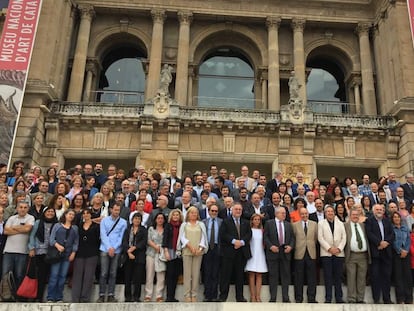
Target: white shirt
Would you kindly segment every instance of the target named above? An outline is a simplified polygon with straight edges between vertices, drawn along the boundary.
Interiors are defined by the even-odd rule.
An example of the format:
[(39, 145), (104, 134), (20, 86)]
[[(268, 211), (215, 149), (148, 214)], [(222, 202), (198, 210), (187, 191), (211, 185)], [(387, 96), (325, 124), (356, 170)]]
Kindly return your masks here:
[[(351, 251), (354, 252), (366, 252), (367, 250), (367, 246), (366, 241), (363, 230), (362, 229), (359, 223), (356, 223), (350, 222), (351, 230), (351, 241), (350, 239), (351, 245), (350, 243)], [(362, 240), (362, 247), (363, 248), (359, 249), (356, 235), (356, 232), (355, 223)]]

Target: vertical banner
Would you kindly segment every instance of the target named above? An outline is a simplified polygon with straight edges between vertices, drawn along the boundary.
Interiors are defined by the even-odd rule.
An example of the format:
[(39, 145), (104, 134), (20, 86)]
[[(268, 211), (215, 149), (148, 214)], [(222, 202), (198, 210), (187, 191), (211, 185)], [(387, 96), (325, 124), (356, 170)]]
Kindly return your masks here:
[(10, 0), (7, 11), (0, 42), (0, 163), (9, 163), (11, 156), (11, 151), (23, 100), (23, 96), (27, 79), (27, 75), (37, 27), (42, 0)]
[(408, 14), (409, 12), (410, 25), (412, 38), (413, 44), (413, 48), (414, 46), (414, 0), (407, 0)]

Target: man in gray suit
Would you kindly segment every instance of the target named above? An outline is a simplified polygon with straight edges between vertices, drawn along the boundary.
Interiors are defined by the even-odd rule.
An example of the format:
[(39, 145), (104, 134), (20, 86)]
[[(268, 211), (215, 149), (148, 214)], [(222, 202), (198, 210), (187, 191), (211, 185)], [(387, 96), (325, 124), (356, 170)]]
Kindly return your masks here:
[(286, 210), (282, 207), (278, 207), (275, 212), (275, 218), (268, 220), (265, 224), (264, 237), (266, 258), (269, 271), (269, 278), (270, 298), (269, 302), (276, 302), (278, 281), (280, 276), (282, 287), (282, 294), (283, 302), (287, 303), (290, 302), (288, 292), (289, 285), (291, 281), (291, 261), (292, 253), (295, 243), (295, 239), (291, 224), (285, 220), (286, 216)]
[(221, 218), (218, 218), (218, 213), (219, 209), (217, 205), (214, 204), (208, 207), (208, 212), (210, 217), (203, 220), (207, 231), (207, 235), (209, 246), (208, 252), (204, 255), (203, 260), (203, 270), (204, 292), (204, 302), (208, 302), (217, 301), (218, 290), (220, 262), (219, 245), (219, 229), (223, 221)]
[(348, 303), (364, 303), (365, 290), (366, 286), (366, 277), (369, 261), (370, 261), (369, 246), (364, 224), (359, 222), (360, 211), (354, 207), (350, 213), (350, 222), (345, 223), (346, 239), (347, 241), (345, 249), (345, 261), (347, 277), (347, 289)]
[(295, 297), (296, 303), (303, 303), (303, 289), (305, 277), (306, 275), (307, 283), (307, 293), (308, 303), (316, 303), (315, 296), (316, 298), (316, 265), (317, 253), (318, 231), (318, 223), (309, 219), (309, 213), (307, 208), (301, 208), (299, 212), (300, 213), (301, 221), (292, 224), (293, 230), (295, 237), (295, 251), (294, 255), (295, 263)]

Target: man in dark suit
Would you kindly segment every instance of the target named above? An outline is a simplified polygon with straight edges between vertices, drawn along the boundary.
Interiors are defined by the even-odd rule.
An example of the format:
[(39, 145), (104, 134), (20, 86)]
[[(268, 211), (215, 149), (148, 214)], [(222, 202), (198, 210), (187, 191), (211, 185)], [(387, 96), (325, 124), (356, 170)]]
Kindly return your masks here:
[(291, 279), (291, 270), (290, 266), (292, 253), (295, 243), (295, 238), (291, 224), (285, 220), (286, 216), (286, 211), (284, 207), (278, 207), (275, 212), (275, 218), (267, 221), (265, 225), (264, 236), (265, 250), (269, 273), (270, 302), (276, 302), (278, 281), (280, 276), (282, 287), (282, 294), (283, 302), (290, 302), (288, 293), (288, 289)]
[(224, 208), (219, 211), (218, 217), (222, 219), (232, 218), (232, 210), (233, 204), (234, 202), (232, 197), (227, 197), (223, 199), (224, 207)]
[(370, 184), (371, 189), (371, 193), (368, 196), (370, 200), (372, 206), (376, 204), (380, 204), (380, 200), (378, 191), (379, 189), (378, 184), (374, 182)]
[(274, 173), (274, 178), (267, 182), (266, 187), (266, 194), (269, 199), (271, 199), (271, 195), (275, 192), (277, 192), (280, 184), (281, 183), (283, 178), (283, 174), (280, 170), (276, 170)]
[(380, 297), (382, 292), (383, 303), (388, 304), (392, 303), (390, 296), (392, 257), (392, 247), (395, 237), (393, 227), (389, 219), (384, 217), (385, 212), (383, 206), (379, 204), (373, 205), (373, 215), (366, 220), (366, 230), (368, 238), (371, 255), (372, 264), (371, 265), (371, 277), (372, 295), (375, 303), (379, 303)]
[(309, 213), (307, 208), (301, 208), (299, 212), (300, 213), (301, 221), (292, 224), (293, 230), (295, 237), (295, 250), (294, 254), (295, 264), (295, 297), (296, 303), (303, 303), (303, 288), (306, 275), (307, 285), (307, 299), (308, 303), (316, 303), (316, 263), (317, 258), (318, 226), (316, 222), (309, 219)]
[(204, 291), (204, 302), (209, 302), (217, 300), (218, 291), (219, 275), (219, 271), (220, 265), (218, 264), (220, 259), (219, 252), (219, 230), (223, 221), (221, 218), (218, 218), (218, 213), (219, 209), (217, 205), (213, 204), (208, 208), (209, 218), (203, 220), (206, 228), (208, 241), (209, 245), (208, 252), (204, 255), (203, 260), (203, 269)]
[(348, 303), (364, 303), (365, 290), (366, 286), (366, 276), (368, 268), (368, 264), (370, 260), (368, 240), (364, 223), (359, 223), (360, 211), (354, 207), (350, 212), (350, 221), (345, 224), (346, 238), (347, 242), (345, 248), (345, 260), (347, 280), (347, 289)]
[(410, 173), (409, 173), (405, 175), (406, 183), (402, 184), (401, 186), (404, 190), (404, 199), (410, 203), (406, 206), (409, 207), (414, 201), (414, 175)]
[(177, 176), (177, 168), (176, 166), (172, 166), (170, 169), (170, 176), (165, 179), (169, 180), (170, 186), (170, 190), (169, 188), (170, 193), (173, 193), (174, 191), (174, 184), (177, 182), (182, 182), (181, 178)]
[(250, 244), (252, 233), (249, 221), (242, 218), (242, 207), (240, 203), (235, 203), (232, 208), (232, 217), (223, 220), (219, 233), (220, 239), (221, 273), (220, 276), (220, 294), (219, 299), (223, 302), (227, 300), (232, 273), (234, 275), (236, 294), (236, 302), (247, 302), (243, 295), (244, 275), (244, 268), (248, 259), (251, 257)]

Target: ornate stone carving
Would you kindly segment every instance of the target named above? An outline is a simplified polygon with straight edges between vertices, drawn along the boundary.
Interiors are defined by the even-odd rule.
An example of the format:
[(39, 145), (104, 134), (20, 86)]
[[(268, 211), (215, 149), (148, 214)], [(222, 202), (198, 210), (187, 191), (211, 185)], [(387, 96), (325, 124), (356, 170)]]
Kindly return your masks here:
[(355, 30), (356, 33), (360, 36), (364, 35), (368, 35), (372, 25), (371, 23), (366, 23), (366, 22), (364, 23), (358, 23), (358, 25)]
[(159, 87), (157, 91), (158, 95), (170, 97), (169, 88), (169, 86), (172, 81), (172, 69), (173, 69), (170, 65), (166, 64), (164, 64), (163, 68), (161, 71), (160, 76)]
[(291, 20), (293, 21), (292, 22), (291, 26), (294, 31), (298, 31), (303, 32), (305, 27), (306, 21), (305, 19), (295, 18)]
[(192, 12), (188, 11), (179, 11), (177, 14), (180, 24), (191, 24), (192, 20), (193, 20), (193, 16)]
[(95, 14), (94, 7), (91, 5), (81, 5), (79, 6), (79, 10), (81, 18), (82, 19), (87, 19), (91, 20), (94, 18)]
[(151, 10), (151, 16), (152, 18), (154, 23), (164, 23), (164, 22), (166, 18), (165, 10), (158, 9), (155, 9)]
[(269, 28), (278, 28), (280, 27), (281, 19), (280, 17), (274, 16), (268, 16), (266, 19), (266, 26)]
[(301, 98), (300, 97), (300, 89), (302, 86), (296, 76), (294, 71), (292, 71), (291, 76), (288, 83), (289, 87), (289, 92), (290, 96), (288, 105), (289, 109), (290, 122), (294, 123), (303, 123), (304, 119), (304, 114), (305, 106)]

